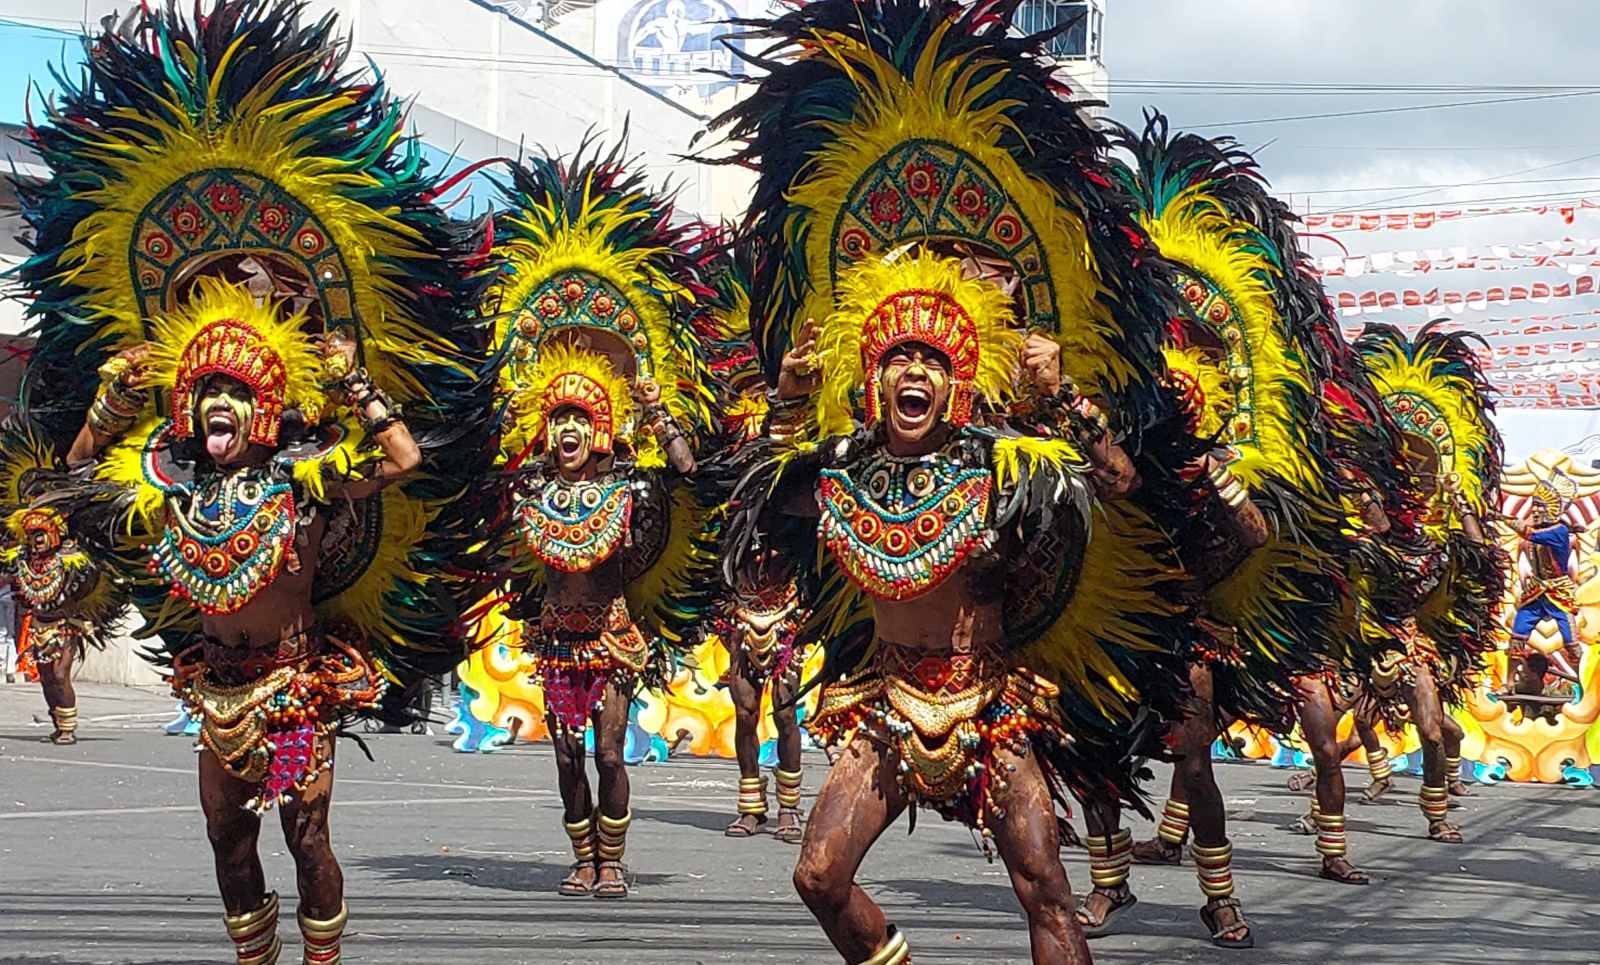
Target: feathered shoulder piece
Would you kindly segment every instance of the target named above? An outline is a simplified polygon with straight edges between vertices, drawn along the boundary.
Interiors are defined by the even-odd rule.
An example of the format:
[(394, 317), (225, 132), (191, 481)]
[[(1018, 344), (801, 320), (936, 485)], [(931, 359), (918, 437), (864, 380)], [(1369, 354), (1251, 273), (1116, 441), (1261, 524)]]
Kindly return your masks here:
[(1497, 505), (1504, 446), (1493, 418), (1492, 388), (1476, 353), (1480, 340), (1470, 334), (1442, 332), (1437, 321), (1426, 326), (1410, 341), (1397, 327), (1369, 323), (1355, 345), (1381, 396), (1384, 407), (1395, 417), (1417, 467), (1442, 481), (1453, 478), (1463, 499), (1481, 517)]
[(452, 374), (464, 385), (471, 366), (453, 336), (466, 275), (455, 263), (464, 248), (431, 200), (439, 184), (423, 174), (419, 144), (403, 135), (404, 106), (374, 73), (346, 70), (347, 47), (331, 14), (311, 22), (295, 0), (217, 0), (187, 16), (177, 4), (145, 7), (123, 26), (83, 38), (83, 78), (60, 74), (61, 91), (26, 135), (50, 172), (42, 185), (18, 185), (34, 251), (17, 274), (39, 340), (33, 368), (50, 392), (38, 395), (53, 430), (74, 431), (93, 396), (96, 370), (112, 352), (153, 337), (153, 318), (184, 307), (199, 276), (246, 284), (258, 298), (304, 310), (317, 329), (350, 331), (375, 382), (400, 401), (431, 407), (438, 379)]
[[(574, 343), (605, 355), (629, 384), (651, 379), (661, 388), (661, 401), (691, 438), (703, 439), (715, 422), (704, 333), (696, 323), (712, 295), (703, 278), (701, 262), (691, 252), (696, 226), (675, 224), (672, 201), (648, 188), (644, 174), (629, 170), (625, 139), (609, 150), (586, 140), (571, 158), (538, 158), (515, 164), (503, 192), (506, 211), (495, 219), (495, 251), (499, 263), (485, 296), (486, 314), (494, 317), (499, 389), (505, 398), (515, 398), (523, 389), (548, 345)], [(631, 429), (622, 438), (635, 446), (641, 467), (664, 466), (664, 455), (652, 435), (631, 438)], [(514, 458), (529, 441), (512, 430), (503, 437), (507, 458)]]
[(1048, 333), (1062, 342), (1065, 374), (1136, 428), (1160, 409), (1153, 380), (1171, 290), (1150, 280), (1165, 271), (1134, 220), (1128, 195), (1104, 174), (1105, 141), (1066, 97), (1041, 49), (1052, 33), (1015, 37), (1007, 31), (1018, 0), (971, 4), (923, 0), (817, 0), (770, 20), (739, 21), (770, 47), (752, 58), (763, 74), (747, 97), (716, 121), (733, 150), (722, 162), (744, 164), (759, 173), (744, 233), (766, 241), (768, 255), (756, 263), (750, 321), (770, 380), (800, 323), (829, 316), (839, 302), (841, 280), (851, 267), (913, 245), (994, 265), (1014, 281), (1023, 327)]
[(1152, 112), (1141, 135), (1123, 127), (1113, 137), (1115, 144), (1133, 156), (1131, 165), (1118, 165), (1118, 174), (1140, 203), (1142, 222), (1162, 255), (1176, 265), (1182, 315), (1173, 325), (1173, 345), (1167, 351), (1169, 366), (1187, 375), (1179, 381), (1199, 395), (1200, 425), (1221, 428), (1219, 439), (1238, 453), (1231, 468), (1247, 486), (1255, 487), (1264, 475), (1276, 475), (1301, 488), (1326, 476), (1317, 459), (1315, 378), (1305, 346), (1318, 300), (1298, 286), (1299, 253), (1292, 234), (1293, 215), (1265, 191), (1253, 159), (1227, 138), (1211, 139), (1187, 132), (1169, 136), (1166, 118)]

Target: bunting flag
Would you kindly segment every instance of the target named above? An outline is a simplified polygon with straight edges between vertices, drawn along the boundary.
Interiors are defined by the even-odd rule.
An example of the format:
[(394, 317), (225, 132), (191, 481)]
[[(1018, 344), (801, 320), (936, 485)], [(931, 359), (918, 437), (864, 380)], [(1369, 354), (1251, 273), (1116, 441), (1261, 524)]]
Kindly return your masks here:
[(1313, 214), (1301, 216), (1305, 229), (1329, 232), (1358, 231), (1369, 232), (1389, 230), (1424, 230), (1437, 226), (1467, 219), (1518, 214), (1554, 215), (1571, 225), (1579, 211), (1600, 209), (1600, 198), (1576, 198), (1570, 201), (1533, 205), (1455, 208), (1385, 212)]
[[(1581, 332), (1600, 330), (1600, 321), (1576, 322), (1570, 319), (1600, 317), (1600, 308), (1575, 312), (1509, 317), (1492, 317), (1476, 319), (1446, 319), (1443, 326), (1450, 330), (1468, 330), (1484, 338), (1537, 336), (1547, 334)], [(1407, 334), (1414, 334), (1428, 324), (1428, 319), (1394, 324)], [(1346, 337), (1352, 340), (1359, 336), (1362, 330), (1362, 326), (1346, 326), (1342, 330)]]
[(1453, 312), (1485, 308), (1490, 304), (1508, 304), (1515, 301), (1565, 299), (1596, 294), (1597, 275), (1585, 275), (1568, 282), (1554, 285), (1544, 282), (1461, 291), (1433, 289), (1424, 292), (1413, 289), (1381, 291), (1340, 292), (1332, 297), (1343, 315), (1372, 314), (1396, 308), (1439, 307)]
[(1325, 278), (1354, 277), (1376, 274), (1410, 275), (1455, 270), (1490, 271), (1512, 271), (1558, 269), (1575, 275), (1600, 266), (1600, 242), (1561, 245), (1554, 250), (1521, 251), (1535, 246), (1492, 245), (1488, 254), (1471, 253), (1465, 249), (1386, 252), (1351, 256), (1327, 256), (1317, 259), (1315, 274)]

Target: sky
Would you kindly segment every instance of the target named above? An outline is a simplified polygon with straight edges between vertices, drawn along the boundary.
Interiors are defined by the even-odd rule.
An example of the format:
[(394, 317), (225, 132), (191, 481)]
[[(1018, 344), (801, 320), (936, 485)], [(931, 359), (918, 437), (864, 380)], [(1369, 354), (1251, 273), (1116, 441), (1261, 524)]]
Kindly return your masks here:
[[(1253, 0), (1108, 0), (1103, 54), (1111, 75), (1110, 116), (1133, 126), (1146, 106), (1159, 107), (1177, 128), (1232, 135), (1255, 154), (1273, 189), (1298, 211), (1435, 209), (1473, 204), (1514, 205), (1587, 197), (1600, 204), (1600, 77), (1593, 74), (1595, 36), (1600, 35), (1600, 4), (1571, 0), (1531, 3), (1344, 0), (1336, 4)], [(1600, 349), (1573, 357), (1570, 342), (1585, 339), (1600, 346), (1600, 296), (1493, 304), (1451, 316), (1461, 328), (1520, 333), (1489, 338), (1510, 353), (1525, 345), (1530, 356), (1497, 359), (1502, 380), (1600, 368)], [(1348, 232), (1305, 241), (1314, 256), (1404, 254), (1403, 261), (1453, 247), (1484, 256), (1495, 246), (1575, 239), (1600, 241), (1599, 209), (1577, 213), (1570, 225), (1549, 214), (1481, 217), (1423, 230)], [(1559, 259), (1559, 265), (1495, 271), (1456, 270), (1327, 279), (1328, 291), (1467, 290), (1545, 282), (1555, 285), (1600, 272), (1593, 257)], [(1600, 412), (1531, 411), (1507, 406), (1501, 416), (1510, 455), (1575, 444), (1600, 429)], [(1517, 102), (1350, 117), (1246, 123), (1290, 116), (1505, 98), (1541, 97)], [(1557, 313), (1582, 313), (1557, 322), (1584, 328), (1527, 336), (1526, 325), (1491, 321)], [(1347, 328), (1372, 320), (1415, 324), (1445, 310), (1413, 308), (1345, 318)], [(1543, 90), (1401, 92), (1395, 86), (1577, 87), (1590, 93)], [(1283, 84), (1362, 85), (1392, 88), (1336, 94), (1286, 90)], [(1536, 356), (1540, 344), (1564, 346), (1563, 353)], [(1274, 89), (1219, 88), (1246, 83), (1274, 85)]]

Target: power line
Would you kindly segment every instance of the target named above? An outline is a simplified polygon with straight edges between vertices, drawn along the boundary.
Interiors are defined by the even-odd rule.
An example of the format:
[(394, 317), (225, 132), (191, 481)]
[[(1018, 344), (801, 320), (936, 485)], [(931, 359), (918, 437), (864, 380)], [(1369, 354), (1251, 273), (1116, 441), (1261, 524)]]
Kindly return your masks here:
[(1263, 124), (1309, 120), (1376, 115), (1477, 106), (1557, 99), (1591, 95), (1600, 93), (1600, 88), (1581, 91), (1464, 101), (1359, 110), (1250, 119), (1194, 125), (1189, 125), (1187, 129), (1194, 130), (1225, 127), (1230, 128)]
[(1576, 177), (1512, 180), (1497, 180), (1490, 182), (1471, 181), (1448, 184), (1431, 184), (1395, 185), (1389, 186), (1299, 190), (1274, 186), (1274, 193), (1282, 194), (1311, 195), (1350, 193), (1360, 193), (1424, 189), (1446, 189), (1477, 186), (1488, 184), (1495, 186), (1506, 185), (1561, 183), (1600, 180), (1600, 175)]
[[(1600, 151), (1563, 161), (1516, 170), (1478, 180), (1473, 185), (1480, 185), (1563, 166), (1600, 157)], [(1393, 202), (1412, 199), (1447, 189), (1434, 187), (1413, 193), (1400, 195), (1374, 202), (1375, 206), (1387, 205)]]

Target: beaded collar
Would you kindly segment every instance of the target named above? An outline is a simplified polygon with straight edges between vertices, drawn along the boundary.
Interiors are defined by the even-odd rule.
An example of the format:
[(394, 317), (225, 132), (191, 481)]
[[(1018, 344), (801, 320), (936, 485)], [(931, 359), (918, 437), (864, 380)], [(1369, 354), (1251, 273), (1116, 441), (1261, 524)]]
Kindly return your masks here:
[(206, 476), (193, 482), (188, 499), (168, 498), (162, 535), (152, 552), (151, 571), (169, 579), (173, 594), (192, 603), (206, 615), (235, 613), (276, 580), (286, 565), (297, 570), (299, 563), (293, 545), (298, 514), (291, 482), (266, 470), (251, 468), (223, 475)]
[(850, 468), (823, 470), (819, 479), (820, 535), (852, 581), (874, 597), (891, 600), (907, 600), (932, 590), (960, 566), (971, 553), (991, 539), (986, 528), (993, 478), (987, 468), (969, 468), (945, 453), (906, 458), (878, 452)]
[(628, 532), (633, 506), (632, 486), (626, 477), (608, 476), (597, 480), (572, 482), (558, 477), (544, 481), (517, 501), (516, 516), (525, 543), (541, 562), (562, 572), (574, 573), (590, 571), (611, 557)]
[(61, 547), (38, 558), (24, 551), (18, 554), (14, 569), (17, 592), (30, 607), (45, 609), (57, 609), (67, 602), (71, 574), (63, 559), (61, 550), (68, 547), (64, 542)]

